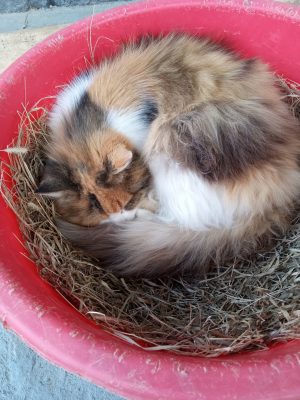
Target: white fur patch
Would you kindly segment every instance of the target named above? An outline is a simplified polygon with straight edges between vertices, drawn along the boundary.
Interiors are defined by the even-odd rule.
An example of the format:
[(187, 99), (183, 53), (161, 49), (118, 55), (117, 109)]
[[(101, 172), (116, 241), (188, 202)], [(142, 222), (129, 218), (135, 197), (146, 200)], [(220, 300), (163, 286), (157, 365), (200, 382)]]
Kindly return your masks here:
[(149, 131), (150, 125), (144, 120), (143, 115), (143, 109), (139, 109), (129, 111), (115, 110), (109, 110), (107, 121), (110, 127), (124, 135), (139, 151), (142, 151)]
[(136, 218), (136, 209), (132, 209), (134, 210), (124, 210), (120, 212), (116, 213), (110, 214), (108, 219), (102, 222), (102, 223), (109, 222), (117, 223), (119, 222), (128, 221), (132, 220)]
[(145, 209), (139, 208), (134, 208), (136, 209), (128, 210), (124, 210), (120, 212), (116, 213), (110, 214), (108, 219), (100, 223), (108, 223), (110, 222), (114, 223), (118, 223), (126, 221), (130, 221), (136, 219), (136, 218), (146, 220), (153, 220), (154, 216), (154, 214), (150, 211)]
[(175, 223), (186, 228), (197, 230), (205, 230), (213, 227), (224, 228), (231, 228), (237, 217), (249, 210), (242, 210), (237, 202), (229, 201), (225, 186), (220, 184), (211, 184), (196, 174), (192, 171), (182, 168), (176, 161), (169, 160), (166, 156), (160, 155), (154, 158), (150, 163), (150, 167), (153, 175), (156, 192), (161, 206), (160, 212), (160, 218), (169, 223)]
[(72, 112), (78, 104), (81, 98), (88, 88), (92, 82), (94, 74), (92, 71), (87, 74), (83, 74), (77, 77), (61, 91), (58, 95), (55, 103), (49, 117), (49, 125), (54, 133), (61, 125), (64, 121)]

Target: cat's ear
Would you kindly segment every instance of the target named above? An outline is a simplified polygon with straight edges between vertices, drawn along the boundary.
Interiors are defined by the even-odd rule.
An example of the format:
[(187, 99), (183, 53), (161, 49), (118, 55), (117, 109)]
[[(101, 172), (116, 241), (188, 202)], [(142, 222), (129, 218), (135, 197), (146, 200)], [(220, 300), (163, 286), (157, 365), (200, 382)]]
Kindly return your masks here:
[(120, 144), (110, 153), (109, 158), (110, 161), (112, 166), (112, 172), (113, 174), (117, 174), (121, 172), (127, 168), (131, 162), (132, 160), (133, 155), (132, 151), (128, 150), (123, 144)]
[(44, 169), (42, 177), (36, 193), (51, 198), (59, 198), (63, 196), (65, 191), (71, 189), (72, 183), (69, 178), (66, 169), (58, 163), (52, 160), (47, 160)]

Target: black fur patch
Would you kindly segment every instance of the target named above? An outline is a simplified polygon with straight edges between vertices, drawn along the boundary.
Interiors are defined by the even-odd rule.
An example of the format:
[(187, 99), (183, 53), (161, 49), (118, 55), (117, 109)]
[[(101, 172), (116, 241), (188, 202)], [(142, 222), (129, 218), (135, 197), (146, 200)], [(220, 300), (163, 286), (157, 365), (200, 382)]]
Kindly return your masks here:
[[(133, 155), (132, 160), (128, 168), (128, 170), (124, 178), (124, 184), (128, 192), (133, 193), (137, 193), (138, 191), (146, 189), (150, 185), (151, 177), (149, 170), (146, 167), (139, 153), (133, 150)], [(136, 174), (139, 170), (144, 172), (138, 175), (139, 176), (138, 180)]]
[(111, 184), (110, 179), (112, 174), (113, 168), (111, 162), (108, 158), (106, 158), (104, 164), (104, 168), (98, 174), (96, 178), (96, 183), (98, 186), (111, 187)]
[(155, 102), (151, 100), (147, 100), (144, 104), (143, 102), (143, 111), (142, 115), (144, 120), (147, 124), (151, 124), (157, 117), (159, 112), (157, 104)]
[(255, 72), (255, 67), (257, 63), (257, 59), (253, 58), (249, 59), (243, 60), (239, 63), (241, 67), (238, 73), (238, 77), (241, 78), (245, 77), (253, 72)]
[(72, 138), (84, 137), (90, 133), (102, 127), (105, 123), (106, 118), (106, 114), (104, 110), (98, 105), (93, 102), (90, 98), (89, 94), (85, 92), (80, 99), (70, 118), (70, 120), (66, 121), (66, 132), (69, 137)]
[(81, 187), (73, 180), (71, 171), (69, 167), (65, 165), (60, 164), (53, 160), (48, 159), (45, 165), (40, 184), (36, 192), (39, 193), (50, 193), (64, 190), (68, 190), (79, 191)]
[[(263, 161), (267, 161), (274, 156), (272, 145), (276, 141), (276, 136), (272, 138), (274, 132), (262, 110), (265, 106), (257, 101), (251, 110), (247, 102), (225, 103), (217, 102), (202, 105), (174, 120), (171, 127), (172, 131), (171, 141), (172, 153), (177, 160), (190, 169), (202, 174), (207, 180), (212, 181), (235, 178), (248, 168)], [(250, 113), (257, 107), (255, 114)]]

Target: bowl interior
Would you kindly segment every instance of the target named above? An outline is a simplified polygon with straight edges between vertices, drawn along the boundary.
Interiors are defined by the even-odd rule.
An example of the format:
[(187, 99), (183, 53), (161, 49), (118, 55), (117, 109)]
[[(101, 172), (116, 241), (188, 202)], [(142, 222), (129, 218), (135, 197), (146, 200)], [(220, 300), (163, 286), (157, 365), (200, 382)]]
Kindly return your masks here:
[[(41, 280), (33, 263), (23, 256), (24, 250), (16, 218), (0, 197), (1, 219), (0, 238), (0, 314), (2, 319), (34, 348), (52, 361), (95, 382), (126, 396), (146, 399), (174, 397), (184, 399), (188, 390), (192, 400), (202, 393), (205, 399), (215, 399), (214, 387), (221, 387), (219, 399), (232, 399), (239, 394), (239, 399), (276, 399), (284, 393), (300, 394), (299, 381), (300, 364), (296, 355), (300, 355), (300, 343), (296, 342), (276, 346), (267, 352), (236, 355), (216, 360), (206, 360), (161, 353), (147, 353), (122, 342), (108, 334), (83, 317), (66, 302), (45, 282)], [(29, 109), (37, 102), (50, 107), (53, 99), (47, 97), (55, 95), (60, 87), (81, 71), (115, 53), (122, 42), (134, 39), (144, 34), (155, 34), (175, 31), (208, 36), (217, 39), (225, 39), (229, 46), (247, 57), (257, 57), (268, 63), (273, 70), (287, 78), (300, 82), (300, 39), (300, 15), (296, 8), (288, 7), (270, 2), (222, 1), (171, 1), (142, 3), (113, 10), (75, 24), (55, 34), (31, 50), (14, 63), (0, 78), (0, 149), (6, 148), (16, 135), (19, 119), (18, 112), (22, 112), (24, 104)], [(254, 386), (249, 378), (249, 370), (256, 381)], [(276, 370), (281, 372), (281, 380), (277, 379)], [(129, 379), (128, 370), (135, 371)]]

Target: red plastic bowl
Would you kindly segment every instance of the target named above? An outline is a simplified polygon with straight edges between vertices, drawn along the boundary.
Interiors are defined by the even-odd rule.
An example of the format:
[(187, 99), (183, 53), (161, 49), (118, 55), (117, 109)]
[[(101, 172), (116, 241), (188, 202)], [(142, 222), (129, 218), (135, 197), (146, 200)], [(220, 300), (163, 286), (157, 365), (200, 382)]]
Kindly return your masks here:
[[(103, 331), (78, 313), (45, 282), (41, 280), (34, 265), (21, 254), (24, 250), (18, 240), (20, 234), (16, 218), (1, 199), (0, 255), (0, 315), (4, 325), (12, 329), (30, 346), (49, 360), (108, 389), (131, 399), (234, 400), (269, 400), (300, 399), (300, 340), (275, 346), (269, 350), (228, 356), (217, 359), (208, 359), (179, 356), (163, 352), (151, 352), (139, 349), (123, 342)], [(22, 102), (29, 107), (42, 97), (56, 94), (59, 85), (64, 84), (81, 69), (85, 67), (85, 57), (89, 58), (91, 43), (97, 60), (115, 51), (120, 41), (148, 32), (188, 31), (198, 34), (208, 34), (213, 37), (224, 37), (245, 56), (257, 56), (267, 62), (278, 72), (291, 79), (300, 81), (300, 12), (298, 8), (268, 1), (193, 0), (181, 1), (172, 0), (161, 2), (148, 2), (121, 7), (75, 24), (53, 35), (18, 59), (0, 78), (0, 148), (5, 148), (16, 134), (19, 121), (17, 111), (22, 110)]]

